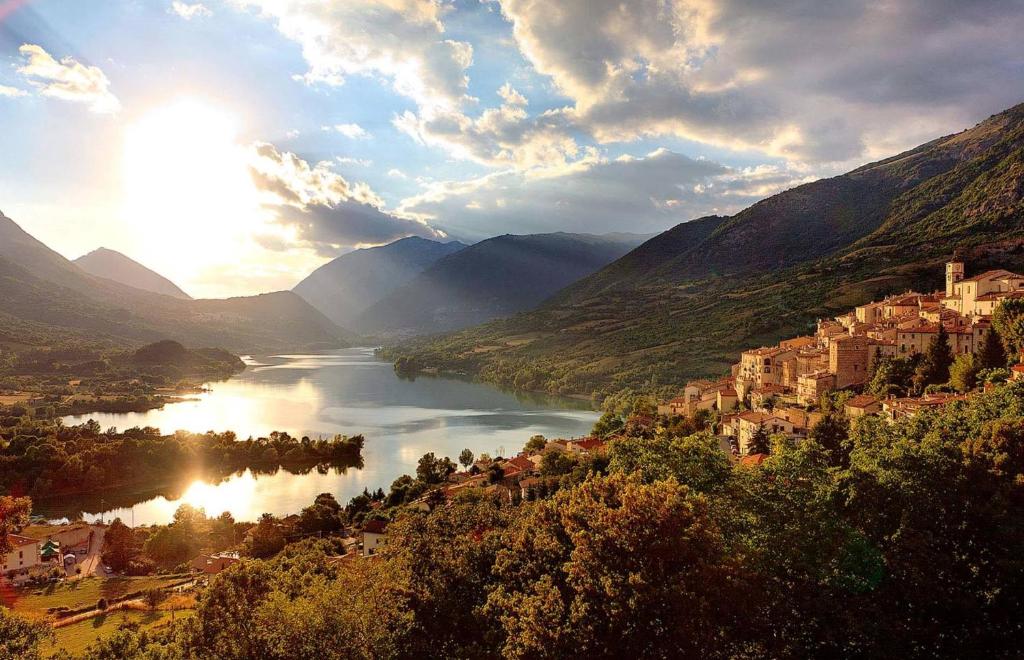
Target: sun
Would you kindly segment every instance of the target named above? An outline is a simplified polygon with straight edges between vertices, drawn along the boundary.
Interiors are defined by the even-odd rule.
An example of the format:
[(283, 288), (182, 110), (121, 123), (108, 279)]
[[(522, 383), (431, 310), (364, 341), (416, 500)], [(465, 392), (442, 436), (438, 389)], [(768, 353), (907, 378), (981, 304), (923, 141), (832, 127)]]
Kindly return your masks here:
[(123, 155), (123, 190), (125, 223), (134, 233), (135, 251), (146, 263), (174, 279), (187, 281), (200, 269), (219, 265), (236, 257), (240, 246), (249, 238), (259, 217), (259, 196), (248, 170), (248, 149), (239, 142), (237, 120), (228, 112), (197, 98), (183, 98), (147, 113), (126, 128)]

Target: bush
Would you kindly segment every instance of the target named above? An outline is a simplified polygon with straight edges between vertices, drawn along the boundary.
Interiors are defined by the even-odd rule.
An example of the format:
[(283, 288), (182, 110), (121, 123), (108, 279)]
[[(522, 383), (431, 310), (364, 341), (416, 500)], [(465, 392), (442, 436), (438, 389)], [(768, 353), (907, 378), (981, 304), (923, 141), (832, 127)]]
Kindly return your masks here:
[(97, 609), (104, 611), (108, 609), (109, 604), (106, 598), (100, 598), (97, 604)]

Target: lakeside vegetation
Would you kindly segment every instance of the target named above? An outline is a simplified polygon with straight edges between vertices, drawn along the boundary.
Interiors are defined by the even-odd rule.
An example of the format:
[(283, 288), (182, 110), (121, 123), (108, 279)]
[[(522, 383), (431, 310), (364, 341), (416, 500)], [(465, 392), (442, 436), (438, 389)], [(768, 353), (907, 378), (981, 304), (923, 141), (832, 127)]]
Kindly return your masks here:
[(64, 426), (59, 420), (37, 419), (30, 414), (14, 415), (15, 410), (7, 409), (0, 430), (0, 492), (29, 494), (36, 497), (98, 492), (115, 487), (147, 486), (178, 481), (182, 474), (222, 476), (247, 468), (274, 470), (279, 468), (308, 469), (321, 465), (347, 468), (362, 466), (363, 437), (295, 438), (284, 432), (273, 432), (267, 437), (238, 439), (233, 432), (196, 434), (185, 432), (163, 435), (156, 428), (103, 429), (94, 421), (75, 426)]
[[(5, 350), (0, 341), (0, 413), (10, 427), (11, 419), (29, 414), (40, 419), (83, 414), (141, 412), (184, 400), (182, 396), (200, 391), (204, 383), (226, 379), (244, 369), (246, 364), (241, 359), (221, 349), (188, 349), (177, 342), (166, 340), (130, 350), (100, 344), (64, 340), (42, 347)], [(4, 405), (12, 405), (12, 410), (3, 410)]]

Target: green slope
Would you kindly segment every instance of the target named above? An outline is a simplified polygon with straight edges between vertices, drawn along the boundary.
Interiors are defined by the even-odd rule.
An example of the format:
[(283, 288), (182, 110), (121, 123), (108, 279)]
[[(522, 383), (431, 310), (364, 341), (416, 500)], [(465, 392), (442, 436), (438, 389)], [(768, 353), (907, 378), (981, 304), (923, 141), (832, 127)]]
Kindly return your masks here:
[(387, 351), (391, 357), (405, 355), (416, 365), (467, 372), (506, 386), (579, 394), (611, 392), (626, 387), (668, 390), (692, 377), (722, 373), (744, 348), (763, 344), (810, 329), (817, 318), (832, 315), (879, 296), (911, 287), (930, 289), (943, 286), (942, 262), (959, 249), (973, 272), (992, 266), (1024, 269), (1024, 108), (1024, 104), (988, 119), (976, 127), (838, 177), (809, 184), (773, 196), (728, 219), (703, 219), (699, 228), (682, 225), (649, 241), (622, 259), (565, 290), (534, 312), (442, 337), (411, 342)]

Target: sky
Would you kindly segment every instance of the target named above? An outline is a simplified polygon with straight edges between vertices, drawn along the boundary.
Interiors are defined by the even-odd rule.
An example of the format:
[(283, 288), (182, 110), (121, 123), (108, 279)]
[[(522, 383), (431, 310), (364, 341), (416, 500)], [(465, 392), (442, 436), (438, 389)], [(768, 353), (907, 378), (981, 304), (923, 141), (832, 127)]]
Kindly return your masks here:
[(0, 0), (0, 210), (69, 259), (102, 246), (120, 251), (163, 274), (196, 297), (222, 297), (290, 288), (321, 264), (355, 248), (384, 244), (405, 236), (472, 242), (497, 234), (563, 231), (654, 233), (707, 214), (730, 214), (776, 192), (894, 154), (939, 136), (962, 130), (1024, 99), (1024, 0), (104, 0)]

